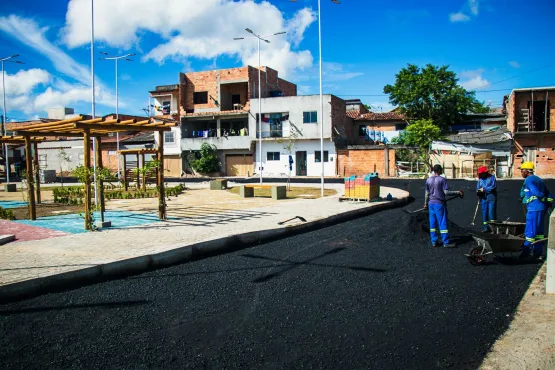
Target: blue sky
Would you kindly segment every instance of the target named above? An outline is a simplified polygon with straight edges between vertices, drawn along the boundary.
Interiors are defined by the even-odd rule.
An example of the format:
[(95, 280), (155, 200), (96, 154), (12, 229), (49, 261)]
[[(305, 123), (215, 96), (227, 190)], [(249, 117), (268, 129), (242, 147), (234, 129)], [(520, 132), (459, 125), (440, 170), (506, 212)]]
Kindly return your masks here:
[[(383, 96), (383, 86), (394, 81), (395, 73), (408, 63), (448, 65), (459, 75), (461, 85), (476, 90), (478, 98), (499, 107), (503, 96), (513, 88), (555, 85), (555, 54), (551, 39), (555, 3), (551, 0), (531, 0), (524, 4), (515, 0), (387, 1), (343, 0), (341, 5), (322, 0), (322, 15), (324, 74), (324, 91), (345, 98), (360, 98), (378, 111), (391, 109), (387, 96)], [(115, 112), (114, 62), (99, 60), (101, 50), (110, 54), (138, 53), (133, 62), (120, 62), (119, 77), (120, 113), (142, 114), (148, 102), (148, 92), (157, 85), (177, 83), (178, 72), (257, 65), (256, 41), (232, 41), (233, 37), (246, 36), (246, 26), (263, 34), (287, 30), (287, 35), (271, 37), (271, 43), (262, 46), (262, 63), (279, 70), (281, 76), (297, 84), (302, 94), (318, 94), (318, 27), (316, 15), (316, 0), (272, 0), (266, 1), (193, 0), (95, 0), (95, 73), (97, 85), (97, 115)], [(90, 114), (90, 0), (53, 1), (3, 0), (0, 12), (0, 57), (18, 53), (25, 65), (5, 63), (8, 118), (19, 120), (46, 116), (47, 108), (58, 106), (74, 107), (78, 113)]]

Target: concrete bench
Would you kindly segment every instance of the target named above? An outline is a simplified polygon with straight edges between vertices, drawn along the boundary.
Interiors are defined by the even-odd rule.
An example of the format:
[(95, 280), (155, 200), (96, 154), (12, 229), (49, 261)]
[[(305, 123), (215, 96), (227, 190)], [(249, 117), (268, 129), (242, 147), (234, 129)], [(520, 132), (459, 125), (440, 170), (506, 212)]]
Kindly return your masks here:
[(240, 196), (244, 198), (250, 197), (254, 197), (254, 190), (257, 188), (266, 189), (270, 188), (271, 190), (272, 199), (277, 200), (282, 199), (286, 199), (286, 186), (282, 185), (283, 186), (273, 185), (240, 185)]

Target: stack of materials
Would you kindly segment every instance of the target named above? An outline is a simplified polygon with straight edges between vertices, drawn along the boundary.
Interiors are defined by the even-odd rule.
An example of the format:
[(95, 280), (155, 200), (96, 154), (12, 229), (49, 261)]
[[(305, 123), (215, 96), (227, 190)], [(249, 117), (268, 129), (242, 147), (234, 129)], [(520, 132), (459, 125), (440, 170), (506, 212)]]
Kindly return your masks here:
[(368, 201), (375, 200), (379, 199), (380, 189), (380, 181), (378, 173), (371, 173), (361, 177), (352, 176), (345, 179), (345, 198), (356, 200), (363, 200)]

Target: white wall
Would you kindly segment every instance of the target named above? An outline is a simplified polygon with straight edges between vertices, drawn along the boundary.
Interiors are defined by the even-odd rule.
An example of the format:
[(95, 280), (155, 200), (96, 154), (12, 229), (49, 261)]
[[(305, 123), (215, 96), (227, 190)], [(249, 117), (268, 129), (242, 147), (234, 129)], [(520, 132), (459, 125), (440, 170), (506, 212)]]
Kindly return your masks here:
[[(164, 101), (170, 101), (170, 114), (177, 114), (179, 109), (178, 104), (178, 97), (177, 93), (160, 94), (160, 93), (152, 97), (153, 101), (153, 105), (156, 107), (162, 107)], [(163, 115), (163, 112), (154, 108), (154, 116)]]
[[(319, 95), (309, 95), (305, 96), (262, 98), (262, 114), (267, 113), (280, 113), (289, 114), (289, 121), (284, 121), (282, 125), (284, 138), (288, 135), (290, 128), (289, 122), (292, 122), (302, 133), (302, 139), (317, 139), (321, 137), (320, 130), (322, 119), (320, 116), (320, 99)], [(331, 138), (331, 95), (328, 94), (323, 96), (324, 102), (324, 109), (323, 113), (324, 121), (324, 138)], [(258, 126), (255, 118), (258, 111), (258, 99), (250, 99), (250, 110), (253, 115), (249, 115), (249, 132), (252, 136), (256, 136), (255, 134), (258, 130)], [(303, 124), (303, 111), (314, 111), (318, 112), (318, 123)], [(269, 123), (262, 122), (262, 131), (267, 133), (270, 129)]]
[[(181, 129), (179, 124), (178, 126), (174, 127), (171, 128), (171, 130), (174, 134), (174, 143), (170, 144), (171, 143), (164, 143), (164, 154), (167, 155), (177, 155), (181, 154)], [(158, 134), (156, 131), (154, 134), (155, 144), (156, 149), (158, 146)]]
[[(284, 147), (284, 143), (280, 143), (273, 140), (263, 140), (262, 147), (262, 152), (263, 176), (267, 177), (274, 176), (288, 176), (289, 170), (289, 159), (287, 151)], [(295, 152), (300, 151), (307, 151), (307, 176), (321, 176), (321, 162), (315, 162), (315, 152), (320, 150), (320, 140), (301, 141), (297, 140), (292, 154), (294, 163), (293, 162), (292, 176), (297, 176), (296, 171), (296, 157)], [(334, 143), (329, 140), (324, 140), (324, 150), (328, 151), (329, 161), (324, 163), (325, 176), (335, 176), (336, 164), (337, 157)], [(267, 161), (267, 152), (280, 152), (280, 161)], [(258, 148), (258, 140), (255, 154), (256, 170), (260, 167), (259, 153)]]

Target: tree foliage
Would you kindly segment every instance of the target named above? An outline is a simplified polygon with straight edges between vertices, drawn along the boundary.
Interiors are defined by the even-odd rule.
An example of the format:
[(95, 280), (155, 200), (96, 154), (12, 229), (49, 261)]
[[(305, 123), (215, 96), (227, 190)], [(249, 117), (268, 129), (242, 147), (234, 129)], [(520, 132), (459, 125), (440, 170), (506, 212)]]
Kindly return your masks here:
[(449, 70), (447, 66), (439, 67), (429, 64), (424, 68), (409, 64), (397, 74), (395, 84), (384, 86), (384, 93), (388, 94), (390, 103), (399, 107), (400, 112), (406, 114), (410, 120), (428, 119), (440, 127), (444, 127), (448, 124), (460, 122), (463, 114), (470, 112), (481, 113), (490, 110), (475, 98), (475, 93), (466, 90), (458, 84), (458, 79), (455, 73)]
[(203, 143), (199, 151), (192, 153), (192, 157), (190, 161), (189, 160), (191, 166), (196, 172), (201, 173), (207, 173), (216, 172), (220, 171), (221, 164), (217, 156), (217, 148), (214, 144)]
[(429, 159), (429, 149), (432, 142), (441, 138), (441, 129), (433, 123), (433, 121), (429, 119), (413, 121), (401, 135), (396, 140), (395, 144), (404, 144), (404, 145), (416, 148), (417, 149), (400, 149), (396, 151), (397, 159), (403, 161), (415, 161), (419, 160), (431, 165)]

